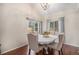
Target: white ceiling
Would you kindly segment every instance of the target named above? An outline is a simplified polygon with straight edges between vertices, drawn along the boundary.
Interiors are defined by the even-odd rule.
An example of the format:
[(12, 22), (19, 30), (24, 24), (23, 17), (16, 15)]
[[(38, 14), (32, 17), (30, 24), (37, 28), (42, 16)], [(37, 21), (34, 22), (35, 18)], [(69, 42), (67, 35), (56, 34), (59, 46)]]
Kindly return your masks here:
[[(29, 16), (29, 17), (33, 16), (32, 19), (33, 17), (37, 18), (41, 17), (41, 18), (45, 16), (45, 17), (48, 16), (49, 17), (55, 13), (57, 13), (57, 12), (66, 10), (71, 9), (75, 9), (79, 7), (79, 4), (75, 3), (50, 3), (52, 4), (48, 3), (49, 6), (47, 10), (45, 11), (43, 10), (40, 4), (42, 3), (26, 3), (20, 4), (22, 3), (16, 4), (17, 3), (13, 4), (11, 3), (9, 4), (5, 3), (2, 5), (1, 3), (0, 6), (2, 6), (3, 6), (4, 12), (9, 11), (9, 9), (12, 9), (18, 13), (19, 13), (25, 16)], [(1, 7), (1, 8), (2, 8), (3, 7)], [(7, 10), (6, 11), (6, 9), (7, 9)]]
[(28, 4), (34, 9), (35, 9), (35, 10), (38, 14), (43, 16), (48, 15), (50, 16), (51, 15), (56, 12), (61, 11), (67, 10), (70, 9), (74, 9), (78, 6), (77, 5), (76, 3), (53, 3), (49, 4), (49, 6), (47, 10), (45, 11), (43, 10), (40, 4), (41, 3), (30, 3), (32, 4)]

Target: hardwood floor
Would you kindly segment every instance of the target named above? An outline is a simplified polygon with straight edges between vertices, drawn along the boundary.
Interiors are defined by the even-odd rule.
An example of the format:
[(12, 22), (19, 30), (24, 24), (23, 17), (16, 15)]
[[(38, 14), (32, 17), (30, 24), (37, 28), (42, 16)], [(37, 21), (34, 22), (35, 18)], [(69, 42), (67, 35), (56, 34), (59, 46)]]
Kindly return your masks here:
[[(79, 53), (79, 48), (77, 47), (76, 47), (69, 45), (64, 44), (63, 49), (63, 54), (66, 55), (78, 55)], [(27, 46), (23, 46), (23, 47), (16, 49), (12, 51), (8, 52), (2, 55), (26, 55), (27, 51)], [(46, 55), (44, 48), (43, 50), (42, 50), (35, 54), (40, 55)], [(47, 54), (49, 55), (53, 55), (53, 51), (55, 50), (51, 49), (48, 48), (49, 53)]]
[(20, 48), (14, 50), (3, 54), (4, 55), (26, 55), (27, 51), (27, 46), (27, 45)]
[(64, 56), (65, 55), (79, 55), (79, 47), (76, 47), (69, 45), (64, 44), (63, 49)]

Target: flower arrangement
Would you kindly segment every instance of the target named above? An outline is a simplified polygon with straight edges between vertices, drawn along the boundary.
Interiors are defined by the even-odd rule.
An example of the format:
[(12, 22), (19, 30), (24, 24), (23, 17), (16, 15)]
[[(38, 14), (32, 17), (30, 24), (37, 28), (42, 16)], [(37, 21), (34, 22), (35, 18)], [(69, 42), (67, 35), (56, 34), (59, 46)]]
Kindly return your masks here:
[(44, 32), (43, 35), (45, 37), (49, 37), (50, 32)]
[(49, 35), (51, 33), (49, 32), (44, 32), (43, 35)]

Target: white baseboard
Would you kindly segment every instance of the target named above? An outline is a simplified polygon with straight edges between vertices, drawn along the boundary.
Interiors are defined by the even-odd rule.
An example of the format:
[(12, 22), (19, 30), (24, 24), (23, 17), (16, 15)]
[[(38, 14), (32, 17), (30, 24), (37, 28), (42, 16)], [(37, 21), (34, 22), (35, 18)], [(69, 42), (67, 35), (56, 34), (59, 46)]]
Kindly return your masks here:
[(75, 47), (79, 47), (79, 46), (74, 44), (65, 43), (63, 44), (70, 45)]
[(6, 51), (0, 53), (3, 54), (9, 52), (13, 50), (17, 49), (26, 45), (29, 45), (27, 44), (23, 44), (19, 46)]

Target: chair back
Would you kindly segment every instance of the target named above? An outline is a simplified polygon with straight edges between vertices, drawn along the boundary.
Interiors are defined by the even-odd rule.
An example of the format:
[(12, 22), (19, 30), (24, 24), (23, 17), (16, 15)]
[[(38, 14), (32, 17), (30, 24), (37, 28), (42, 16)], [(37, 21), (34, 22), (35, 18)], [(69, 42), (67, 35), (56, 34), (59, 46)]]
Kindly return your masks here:
[(38, 39), (37, 35), (35, 35), (30, 33), (26, 36), (28, 36), (28, 40), (29, 48), (30, 49), (34, 51), (37, 51), (38, 47), (38, 42), (37, 37)]
[(64, 34), (59, 34), (59, 42), (57, 48), (59, 51), (61, 49), (64, 43)]

